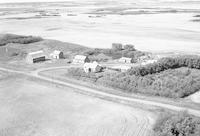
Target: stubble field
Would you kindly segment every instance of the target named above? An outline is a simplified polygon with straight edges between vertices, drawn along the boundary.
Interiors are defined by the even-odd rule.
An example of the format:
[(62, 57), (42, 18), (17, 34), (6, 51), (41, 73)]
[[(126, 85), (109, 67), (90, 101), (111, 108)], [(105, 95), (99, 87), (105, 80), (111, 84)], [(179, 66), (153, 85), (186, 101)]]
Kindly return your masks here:
[(19, 78), (8, 78), (0, 81), (0, 121), (1, 119), (0, 128), (0, 135), (3, 136), (51, 136), (64, 136), (68, 135), (73, 136), (84, 136), (82, 135), (92, 136), (149, 136), (151, 133), (150, 129), (152, 125), (151, 113), (139, 109), (126, 106), (111, 102), (105, 101), (100, 99), (82, 95), (74, 92), (72, 88), (58, 88), (53, 84), (39, 83), (35, 81), (29, 79), (25, 77), (20, 77), (16, 76)]

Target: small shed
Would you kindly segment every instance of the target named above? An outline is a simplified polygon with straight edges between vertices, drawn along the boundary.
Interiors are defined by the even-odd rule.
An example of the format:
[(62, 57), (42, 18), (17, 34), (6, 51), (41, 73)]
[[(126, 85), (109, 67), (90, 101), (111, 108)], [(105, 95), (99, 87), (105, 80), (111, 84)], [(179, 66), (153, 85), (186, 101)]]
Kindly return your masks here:
[(50, 55), (51, 58), (56, 59), (60, 59), (64, 58), (64, 56), (63, 52), (56, 50), (54, 50)]
[(123, 57), (119, 59), (119, 62), (122, 63), (133, 63), (133, 58)]
[(112, 69), (120, 70), (121, 72), (125, 72), (132, 68), (131, 66), (121, 66), (123, 65), (119, 66), (121, 65), (112, 67)]
[(92, 63), (85, 63), (83, 69), (84, 67), (84, 70), (86, 73), (93, 72), (95, 73), (103, 71), (101, 70), (104, 68), (95, 61)]
[(73, 60), (73, 63), (79, 63), (83, 64), (90, 61), (88, 57), (83, 55), (76, 55)]
[(41, 61), (45, 61), (46, 57), (43, 51), (42, 50), (40, 51), (32, 52), (27, 54), (26, 61), (31, 64), (34, 63), (40, 62)]

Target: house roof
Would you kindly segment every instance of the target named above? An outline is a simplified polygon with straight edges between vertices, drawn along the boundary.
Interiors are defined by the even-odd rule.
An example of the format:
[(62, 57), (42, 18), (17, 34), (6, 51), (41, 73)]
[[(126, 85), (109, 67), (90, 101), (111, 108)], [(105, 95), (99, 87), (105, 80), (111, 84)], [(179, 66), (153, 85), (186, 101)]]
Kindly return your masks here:
[(73, 58), (76, 59), (80, 60), (84, 60), (88, 57), (87, 56), (81, 55), (77, 55)]
[(40, 51), (32, 52), (28, 53), (28, 56), (31, 56), (33, 58), (44, 57), (45, 55), (43, 51), (41, 49)]
[(95, 61), (92, 63), (86, 63), (85, 62), (84, 67), (92, 68), (96, 68), (98, 66), (102, 66), (100, 65)]
[(62, 52), (58, 50), (54, 50), (52, 54), (58, 55)]

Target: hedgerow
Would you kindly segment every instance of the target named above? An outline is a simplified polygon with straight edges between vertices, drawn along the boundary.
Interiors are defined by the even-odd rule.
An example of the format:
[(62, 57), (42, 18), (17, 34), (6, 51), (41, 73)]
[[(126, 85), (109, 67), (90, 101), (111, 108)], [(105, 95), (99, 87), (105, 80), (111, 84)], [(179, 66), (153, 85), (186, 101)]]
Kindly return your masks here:
[(167, 113), (160, 115), (154, 126), (154, 129), (153, 129), (155, 133), (154, 135), (157, 136), (200, 136), (200, 118), (190, 115), (186, 112), (178, 112), (180, 113), (173, 114)]
[(3, 46), (9, 43), (13, 43), (26, 44), (37, 42), (44, 40), (40, 37), (30, 36), (23, 36), (11, 34), (6, 34), (0, 37), (0, 46)]
[(198, 56), (179, 56), (181, 57), (169, 58), (171, 57), (161, 59), (157, 62), (152, 64), (148, 64), (144, 66), (135, 67), (129, 70), (128, 73), (129, 75), (144, 76), (149, 74), (153, 74), (157, 73), (170, 69), (174, 69), (184, 67), (192, 68), (196, 69), (200, 69), (200, 57)]
[(74, 68), (69, 70), (68, 75), (70, 75), (75, 78), (81, 80), (90, 80), (104, 86), (110, 87), (122, 90), (122, 91), (132, 93), (141, 93), (146, 95), (150, 95), (166, 97), (173, 98), (183, 98), (196, 92), (200, 90), (200, 71), (198, 70), (187, 68), (170, 69), (156, 74), (152, 74), (144, 76), (129, 75), (128, 73), (122, 73), (118, 72), (114, 73), (110, 73), (102, 74), (98, 75), (94, 73), (88, 73), (90, 74), (85, 73), (82, 69), (78, 68)]

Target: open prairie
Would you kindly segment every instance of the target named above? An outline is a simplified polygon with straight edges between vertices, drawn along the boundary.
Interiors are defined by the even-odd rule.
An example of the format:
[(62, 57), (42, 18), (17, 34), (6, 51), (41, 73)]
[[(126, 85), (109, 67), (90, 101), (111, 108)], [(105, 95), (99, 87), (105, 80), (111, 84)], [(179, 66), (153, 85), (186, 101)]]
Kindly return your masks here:
[(135, 44), (136, 48), (141, 50), (162, 51), (174, 51), (199, 52), (200, 33), (199, 26), (199, 19), (200, 9), (199, 11), (200, 1), (156, 1), (152, 0), (148, 2), (142, 1), (134, 1), (127, 0), (122, 2), (116, 1), (107, 1), (103, 0), (99, 1), (91, 0), (93, 1), (85, 0), (81, 2), (76, 1), (72, 2), (43, 3), (9, 4), (0, 4), (0, 33), (13, 33), (27, 35), (38, 35), (46, 38), (50, 38), (63, 41), (75, 43), (91, 47), (101, 47), (106, 48), (110, 47), (112, 42), (118, 42)]
[[(67, 88), (63, 89), (57, 88), (55, 84), (40, 83), (18, 75), (11, 75), (8, 79), (4, 74), (4, 80), (0, 80), (0, 121), (1, 119), (0, 128), (0, 135), (3, 136), (51, 136), (64, 136), (68, 135), (73, 136), (81, 136), (85, 135), (90, 136), (149, 136), (151, 133), (150, 129), (152, 124), (151, 119), (152, 114), (149, 112), (107, 101), (75, 93), (72, 88)], [(18, 78), (11, 77), (13, 76)]]

